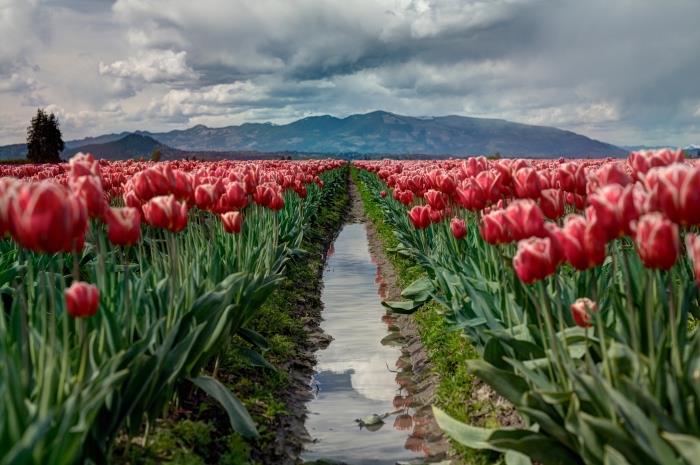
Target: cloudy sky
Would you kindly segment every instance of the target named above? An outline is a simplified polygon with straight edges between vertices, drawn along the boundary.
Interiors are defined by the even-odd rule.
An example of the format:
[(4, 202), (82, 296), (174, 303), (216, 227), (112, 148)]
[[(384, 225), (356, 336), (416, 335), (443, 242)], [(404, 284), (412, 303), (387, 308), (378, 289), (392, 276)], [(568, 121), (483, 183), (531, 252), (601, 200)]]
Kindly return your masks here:
[(308, 115), (329, 114), (340, 116), (380, 109), (408, 115), (464, 115), (503, 118), (520, 122), (561, 127), (617, 144), (700, 144), (700, 0), (143, 0), (0, 0), (0, 144), (23, 141), (29, 118), (40, 105), (57, 113), (67, 139), (134, 129), (165, 130), (200, 124), (222, 126), (252, 121), (288, 122)]

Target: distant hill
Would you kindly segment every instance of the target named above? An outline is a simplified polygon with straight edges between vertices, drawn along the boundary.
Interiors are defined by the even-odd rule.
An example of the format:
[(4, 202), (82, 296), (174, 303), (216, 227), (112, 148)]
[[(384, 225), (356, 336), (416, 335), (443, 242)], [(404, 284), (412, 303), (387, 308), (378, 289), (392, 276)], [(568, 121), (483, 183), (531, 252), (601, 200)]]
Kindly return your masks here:
[[(217, 128), (198, 125), (188, 129), (159, 133), (143, 131), (132, 133), (110, 134), (66, 143), (67, 149), (61, 156), (65, 158), (76, 151), (91, 151), (106, 158), (127, 158), (149, 152), (158, 143), (181, 151), (202, 153), (227, 152), (342, 154), (396, 155), (419, 154), (426, 156), (456, 156), (490, 154), (498, 152), (504, 156), (547, 157), (570, 156), (623, 156), (628, 153), (625, 149), (572, 132), (550, 127), (521, 124), (499, 119), (476, 118), (460, 116), (426, 117), (408, 117), (382, 111), (337, 118), (329, 115), (309, 117), (287, 124), (253, 123)], [(6, 147), (0, 147), (0, 158), (11, 158), (5, 156)], [(127, 151), (119, 153), (120, 148)]]
[(177, 130), (164, 133), (144, 133), (169, 146), (184, 150), (255, 150), (261, 152), (291, 151), (321, 153), (403, 154), (454, 155), (492, 154), (499, 151), (503, 155), (526, 156), (621, 156), (627, 154), (624, 149), (571, 132), (549, 127), (520, 124), (503, 120), (454, 116), (420, 118), (397, 115), (381, 111), (353, 116), (341, 119), (330, 116), (309, 117), (284, 125), (261, 123), (215, 128), (200, 125), (184, 130)]
[(68, 148), (62, 152), (61, 157), (66, 160), (79, 152), (90, 152), (102, 158), (112, 160), (118, 160), (143, 157), (148, 160), (152, 152), (155, 148), (161, 148), (163, 156), (172, 151), (169, 147), (165, 146), (153, 138), (139, 134), (132, 133), (116, 140), (102, 143), (94, 143)]

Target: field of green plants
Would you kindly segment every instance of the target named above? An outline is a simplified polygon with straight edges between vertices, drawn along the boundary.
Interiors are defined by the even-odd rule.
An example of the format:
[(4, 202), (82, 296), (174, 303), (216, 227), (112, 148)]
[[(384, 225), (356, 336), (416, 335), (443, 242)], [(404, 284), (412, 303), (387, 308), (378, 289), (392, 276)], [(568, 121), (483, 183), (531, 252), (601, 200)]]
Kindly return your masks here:
[[(232, 431), (251, 444), (260, 438), (261, 424), (229, 387), (251, 384), (251, 371), (274, 372), (266, 354), (276, 336), (289, 337), (304, 326), (261, 324), (270, 301), (280, 308), (274, 319), (285, 320), (287, 292), (314, 278), (297, 267), (330, 230), (320, 229), (317, 219), (344, 199), (348, 181), (357, 183), (393, 233), (397, 255), (418, 268), (420, 277), (402, 291), (403, 300), (383, 302), (395, 314), (411, 314), (427, 306), (449, 331), (450, 348), (465, 343), (471, 354), (449, 354), (451, 362), (438, 370), (444, 378), (456, 377), (464, 367), (516, 410), (519, 426), (469, 424), (434, 406), (436, 420), (457, 446), (495, 451), (491, 456), (507, 464), (700, 465), (700, 299), (700, 166), (684, 159), (681, 151), (634, 152), (627, 160), (490, 160), (480, 157), (434, 161), (355, 161), (349, 181), (347, 163), (334, 160), (278, 161), (233, 161), (105, 162), (81, 153), (63, 165), (0, 165), (0, 465), (131, 463), (130, 447), (146, 447), (159, 421), (206, 395), (224, 412)], [(223, 355), (233, 350), (241, 367), (232, 372)], [(469, 403), (469, 393), (441, 392), (445, 396)], [(435, 335), (423, 335), (426, 347), (436, 346)], [(448, 390), (464, 389), (454, 379)], [(257, 328), (278, 328), (262, 336)], [(285, 275), (291, 266), (299, 276)], [(279, 352), (294, 358), (293, 349)]]

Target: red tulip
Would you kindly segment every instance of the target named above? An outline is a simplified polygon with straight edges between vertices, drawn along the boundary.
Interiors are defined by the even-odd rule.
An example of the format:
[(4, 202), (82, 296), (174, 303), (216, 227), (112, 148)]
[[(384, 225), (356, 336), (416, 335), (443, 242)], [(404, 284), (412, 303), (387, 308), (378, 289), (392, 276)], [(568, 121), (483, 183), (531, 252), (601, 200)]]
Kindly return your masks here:
[(64, 295), (66, 303), (66, 308), (69, 315), (75, 318), (85, 318), (94, 316), (97, 312), (99, 305), (100, 293), (96, 286), (83, 282), (74, 282), (69, 288), (64, 290)]
[(582, 195), (586, 193), (587, 180), (585, 167), (582, 164), (573, 162), (569, 162), (559, 166), (557, 173), (557, 177), (562, 190)]
[(605, 258), (606, 237), (599, 232), (600, 226), (594, 221), (587, 222), (585, 218), (579, 215), (571, 215), (566, 218), (565, 223), (563, 228), (555, 232), (556, 237), (565, 259), (577, 270), (583, 270), (600, 265), (604, 262)]
[(700, 236), (696, 234), (688, 234), (686, 237), (686, 244), (689, 257), (693, 265), (696, 282), (700, 287)]
[(684, 156), (682, 150), (671, 151), (670, 149), (666, 148), (667, 149), (632, 152), (628, 158), (628, 162), (635, 176), (639, 179), (652, 168), (666, 166), (676, 163), (680, 163), (684, 161)]
[(646, 267), (666, 270), (671, 268), (674, 264), (677, 258), (679, 249), (679, 243), (678, 226), (665, 217), (661, 213), (655, 212), (646, 214), (640, 218), (636, 225), (635, 243), (640, 257)]
[(438, 210), (436, 211), (444, 210), (447, 205), (448, 197), (442, 192), (431, 189), (426, 192), (423, 197), (433, 210)]
[(460, 218), (452, 218), (450, 224), (450, 228), (452, 233), (455, 238), (459, 240), (465, 237), (467, 233), (467, 228), (464, 220)]
[(102, 216), (108, 205), (104, 197), (104, 192), (100, 178), (92, 175), (86, 175), (71, 179), (69, 185), (73, 193), (81, 199), (86, 205), (89, 216), (94, 218), (98, 218)]
[(653, 169), (648, 172), (645, 180), (651, 191), (651, 204), (654, 209), (661, 212), (670, 219), (678, 224), (691, 225), (700, 224), (700, 168), (680, 164), (674, 164), (666, 167)]
[(526, 284), (530, 284), (534, 282), (545, 278), (555, 272), (560, 259), (557, 253), (557, 249), (553, 244), (550, 238), (542, 238), (532, 237), (518, 242), (518, 247), (517, 252), (513, 259), (513, 265), (519, 279)]
[(483, 239), (488, 243), (496, 245), (509, 243), (513, 240), (510, 233), (504, 210), (496, 210), (483, 216), (480, 228), (480, 233)]
[(538, 172), (533, 168), (528, 167), (519, 169), (514, 175), (513, 179), (516, 195), (520, 198), (530, 198), (535, 199), (539, 197), (540, 191), (540, 182)]
[(586, 328), (591, 326), (590, 320), (592, 314), (598, 312), (597, 304), (588, 298), (579, 298), (570, 306), (570, 310), (575, 323), (577, 326)]
[(388, 193), (384, 190), (380, 191), (380, 197), (382, 198), (386, 198), (387, 194)]
[(0, 240), (10, 229), (10, 208), (13, 197), (14, 199), (15, 192), (19, 186), (19, 182), (13, 178), (0, 178)]
[(522, 199), (512, 202), (505, 210), (505, 218), (508, 224), (511, 238), (515, 240), (525, 239), (533, 236), (540, 237), (546, 236), (544, 225), (544, 217), (542, 211), (534, 201), (529, 199)]
[(23, 184), (16, 190), (11, 202), (9, 219), (11, 233), (15, 241), (23, 247), (30, 250), (49, 253), (64, 252), (69, 252), (82, 249), (87, 226), (87, 211), (83, 202), (73, 195), (64, 187), (48, 181), (37, 183)]
[[(238, 182), (232, 182), (227, 185), (226, 191), (226, 199), (229, 206), (236, 209), (242, 209), (246, 207), (248, 203), (248, 197), (244, 185)], [(303, 185), (300, 187), (304, 187), (304, 195), (306, 190)]]
[(477, 182), (472, 179), (467, 179), (461, 186), (456, 188), (455, 192), (456, 200), (461, 206), (472, 211), (479, 211), (485, 207), (487, 198), (481, 186)]
[(139, 198), (144, 202), (149, 200), (157, 196), (165, 196), (171, 193), (171, 183), (169, 178), (166, 173), (170, 171), (152, 167), (140, 172), (133, 177), (131, 181), (134, 191)]
[(122, 208), (109, 208), (105, 216), (108, 229), (108, 237), (111, 243), (115, 245), (132, 245), (138, 242), (141, 232), (141, 215), (138, 209), (127, 207)]
[(239, 211), (233, 211), (221, 214), (221, 220), (225, 231), (229, 233), (238, 234), (241, 230), (243, 222), (243, 214)]
[(429, 226), (431, 222), (430, 213), (430, 207), (428, 206), (417, 205), (412, 208), (409, 212), (409, 218), (413, 225), (417, 229), (423, 229)]
[(94, 158), (92, 154), (88, 153), (86, 154), (81, 152), (73, 156), (69, 161), (70, 177), (75, 178), (82, 176), (95, 176), (100, 177), (101, 175), (99, 164)]
[(215, 184), (201, 184), (196, 187), (194, 194), (194, 200), (197, 207), (203, 210), (209, 210), (216, 204), (219, 199), (220, 193), (217, 188)]
[(598, 222), (600, 226), (605, 232), (608, 240), (614, 239), (624, 234), (631, 234), (631, 225), (639, 216), (633, 192), (634, 187), (630, 185), (623, 187), (617, 184), (610, 184), (599, 189), (589, 197), (589, 202), (591, 206), (595, 211)]
[(168, 196), (158, 196), (153, 198), (143, 205), (143, 209), (145, 221), (151, 226), (177, 232), (181, 231), (186, 227), (188, 218), (187, 215), (188, 211), (186, 203), (177, 202), (172, 194)]
[(562, 216), (565, 211), (565, 192), (559, 189), (546, 189), (541, 191), (540, 204), (541, 209), (547, 218), (554, 220)]

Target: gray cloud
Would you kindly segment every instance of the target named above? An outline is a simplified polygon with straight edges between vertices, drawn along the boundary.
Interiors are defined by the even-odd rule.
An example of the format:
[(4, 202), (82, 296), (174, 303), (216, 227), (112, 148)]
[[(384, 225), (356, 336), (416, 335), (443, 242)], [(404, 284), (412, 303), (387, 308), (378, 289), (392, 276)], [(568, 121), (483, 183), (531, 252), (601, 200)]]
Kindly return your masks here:
[(259, 0), (255, 2), (222, 0), (115, 0), (0, 0), (0, 115), (7, 126), (0, 134), (0, 142), (7, 142), (25, 130), (21, 118), (30, 117), (37, 104), (54, 105), (66, 117), (65, 132), (70, 137), (83, 136), (92, 131), (118, 131), (126, 129), (168, 129), (193, 124), (225, 125), (253, 121), (285, 122), (303, 116), (326, 113), (341, 115), (379, 109), (414, 115), (460, 114), (510, 119), (527, 123), (559, 126), (619, 144), (700, 143), (700, 61), (696, 58), (700, 32), (695, 23), (700, 14), (700, 2), (693, 0), (656, 1), (652, 0), (359, 0)]

